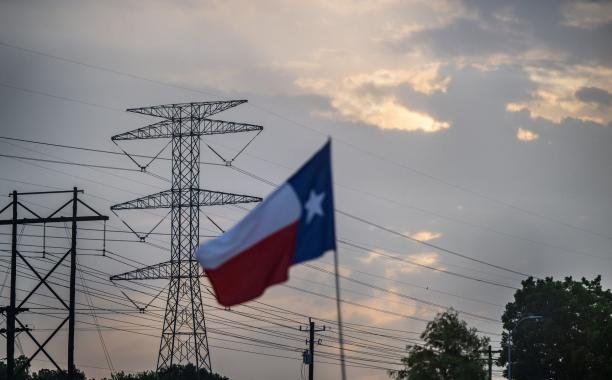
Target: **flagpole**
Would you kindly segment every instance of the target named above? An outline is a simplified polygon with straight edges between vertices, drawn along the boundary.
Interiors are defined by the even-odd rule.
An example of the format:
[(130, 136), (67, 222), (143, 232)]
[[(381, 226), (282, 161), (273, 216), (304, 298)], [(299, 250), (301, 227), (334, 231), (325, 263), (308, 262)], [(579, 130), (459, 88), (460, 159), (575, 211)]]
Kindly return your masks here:
[(336, 297), (337, 310), (338, 330), (340, 351), (341, 371), (341, 376), (342, 380), (346, 380), (345, 354), (344, 351), (343, 328), (341, 312), (340, 284), (339, 281), (339, 273), (338, 254), (337, 247), (334, 251), (334, 261), (335, 275)]
[[(333, 218), (334, 258), (335, 279), (336, 295), (337, 316), (338, 326), (338, 331), (340, 352), (341, 372), (341, 379), (346, 380), (346, 370), (344, 346), (343, 332), (343, 328), (341, 310), (340, 282), (339, 275), (339, 262), (336, 238), (335, 233), (336, 230), (335, 225), (335, 218)], [(331, 135), (328, 138), (328, 143), (330, 146), (330, 153), (331, 151), (331, 140), (332, 142)], [(333, 206), (333, 189), (332, 192), (332, 207), (334, 213), (335, 209)], [(330, 172), (331, 170), (331, 161), (330, 163)]]

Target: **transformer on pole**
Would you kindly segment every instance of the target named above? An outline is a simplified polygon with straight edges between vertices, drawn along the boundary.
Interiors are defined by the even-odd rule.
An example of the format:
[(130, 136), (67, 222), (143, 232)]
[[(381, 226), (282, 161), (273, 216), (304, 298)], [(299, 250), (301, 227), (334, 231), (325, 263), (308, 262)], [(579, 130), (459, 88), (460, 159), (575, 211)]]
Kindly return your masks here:
[[(262, 126), (209, 119), (210, 116), (243, 103), (247, 100), (206, 102), (173, 104), (130, 109), (126, 111), (162, 118), (162, 121), (128, 132), (113, 136), (111, 141), (167, 138), (171, 139), (172, 157), (171, 166), (172, 170), (171, 189), (112, 206), (111, 210), (171, 208), (171, 247), (170, 260), (111, 277), (111, 281), (128, 280), (169, 279), (168, 294), (157, 364), (157, 371), (179, 364), (191, 363), (198, 369), (212, 370), (200, 286), (201, 269), (192, 255), (199, 242), (199, 209), (203, 206), (222, 205), (259, 202), (261, 198), (237, 194), (200, 189), (200, 136), (244, 132), (261, 132)], [(226, 165), (231, 165), (231, 161), (226, 161)], [(145, 172), (146, 167), (140, 167)]]

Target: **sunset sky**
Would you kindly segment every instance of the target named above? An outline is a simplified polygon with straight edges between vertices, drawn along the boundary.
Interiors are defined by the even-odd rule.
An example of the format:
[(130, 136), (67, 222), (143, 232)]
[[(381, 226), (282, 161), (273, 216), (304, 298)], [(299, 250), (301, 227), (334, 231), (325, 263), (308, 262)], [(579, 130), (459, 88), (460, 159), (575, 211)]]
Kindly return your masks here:
[[(426, 323), (447, 306), (457, 309), (468, 324), (490, 335), (494, 349), (499, 347), (503, 309), (524, 277), (516, 273), (559, 278), (602, 275), (605, 288), (612, 287), (612, 7), (611, 1), (445, 1), (441, 0), (239, 1), (0, 1), (0, 136), (120, 152), (109, 137), (157, 121), (125, 112), (127, 108), (179, 102), (248, 99), (248, 103), (214, 117), (263, 125), (264, 130), (233, 163), (253, 176), (219, 165), (202, 165), (201, 188), (265, 197), (331, 136), (336, 208), (408, 236), (445, 248), (439, 251), (337, 213), (339, 248), (341, 273), (377, 288), (343, 280), (344, 316), (352, 328), (348, 356), (370, 358), (378, 368), (395, 368), (405, 346), (415, 342)], [(332, 257), (330, 252), (321, 259), (292, 269), (288, 286), (274, 286), (259, 301), (290, 311), (280, 320), (254, 320), (245, 314), (266, 314), (243, 306), (226, 312), (204, 291), (213, 370), (234, 379), (299, 379), (306, 334), (297, 329), (311, 316), (328, 327), (317, 350), (330, 353), (316, 368), (317, 379), (338, 379), (335, 303), (333, 297)], [(107, 228), (126, 229), (109, 210), (110, 205), (169, 188), (169, 183), (147, 174), (0, 157), (0, 192), (85, 188), (84, 200), (111, 218)], [(152, 313), (139, 315), (120, 291), (102, 278), (87, 276), (78, 284), (115, 296), (122, 304), (81, 294), (78, 302), (130, 312), (100, 315), (99, 324), (124, 330), (101, 329), (115, 369), (129, 371), (155, 369), (164, 300), (154, 300)], [(0, 154), (136, 169), (128, 157), (0, 139)], [(76, 362), (92, 378), (110, 375), (92, 317), (86, 313), (79, 315)], [(108, 250), (145, 264), (169, 260), (168, 236), (157, 236), (151, 241), (162, 248), (126, 241), (107, 241)], [(78, 259), (81, 264), (114, 275), (134, 268), (100, 254), (100, 240), (79, 242), (81, 248), (98, 249)], [(223, 155), (232, 157), (253, 135), (214, 136), (203, 140)], [(244, 208), (215, 207), (201, 210), (226, 230), (246, 214)], [(160, 209), (151, 213), (125, 212), (120, 216), (143, 232), (152, 228), (166, 212)], [(348, 378), (363, 380), (389, 379), (385, 371), (353, 363)], [(167, 141), (149, 141), (120, 144), (130, 152), (155, 155)], [(291, 341), (226, 324), (227, 318), (293, 336)], [(30, 205), (41, 212), (62, 205), (63, 197), (32, 197)], [(38, 335), (57, 322), (52, 318), (31, 314), (24, 317)], [(278, 350), (224, 334), (228, 332), (293, 346)], [(151, 171), (168, 179), (170, 166), (165, 161), (152, 163)], [(0, 285), (5, 282), (9, 254), (0, 250)], [(10, 249), (9, 227), (0, 228), (0, 249)], [(201, 235), (217, 235), (216, 227), (202, 218)], [(461, 258), (453, 252), (515, 271), (513, 273)], [(219, 163), (218, 157), (203, 145), (202, 161)], [(50, 346), (65, 363), (63, 338)], [(368, 356), (378, 344), (389, 345), (384, 357)], [(133, 291), (127, 295), (146, 305), (152, 297)], [(132, 234), (111, 233), (113, 240), (136, 240)], [(40, 244), (41, 238), (24, 236), (22, 244)], [(9, 287), (2, 285), (2, 305), (8, 302)], [(28, 226), (23, 234), (39, 235), (42, 229)], [(51, 366), (48, 362), (34, 361), (34, 368)], [(33, 301), (46, 304), (51, 300), (38, 295)], [(156, 231), (169, 233), (167, 220)], [(150, 285), (161, 288), (167, 283), (153, 280)], [(33, 287), (28, 279), (21, 279), (23, 288)], [(82, 235), (100, 239), (100, 231)], [(394, 337), (357, 333), (364, 330)], [(22, 337), (24, 351), (33, 347)], [(3, 338), (0, 357), (6, 356)], [(276, 321), (295, 329), (272, 325)]]

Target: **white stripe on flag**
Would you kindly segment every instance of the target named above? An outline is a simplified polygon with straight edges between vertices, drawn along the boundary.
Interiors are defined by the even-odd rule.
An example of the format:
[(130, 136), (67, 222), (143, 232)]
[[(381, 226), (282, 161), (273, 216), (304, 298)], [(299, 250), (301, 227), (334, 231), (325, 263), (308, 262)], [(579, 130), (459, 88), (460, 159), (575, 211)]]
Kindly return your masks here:
[(301, 202), (293, 189), (289, 184), (285, 183), (271, 194), (236, 225), (219, 237), (202, 244), (196, 249), (195, 256), (201, 265), (207, 269), (216, 269), (228, 260), (246, 250), (265, 238), (300, 219), (302, 212)]

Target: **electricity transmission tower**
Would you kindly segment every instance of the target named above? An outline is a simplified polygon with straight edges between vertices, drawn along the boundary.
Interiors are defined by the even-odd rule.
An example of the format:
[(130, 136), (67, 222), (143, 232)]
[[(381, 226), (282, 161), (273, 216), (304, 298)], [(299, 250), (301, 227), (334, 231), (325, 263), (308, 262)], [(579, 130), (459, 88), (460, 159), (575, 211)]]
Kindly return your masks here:
[[(56, 356), (52, 356), (48, 343), (52, 341), (57, 342), (58, 334), (68, 322), (67, 357), (68, 379), (76, 379), (75, 354), (75, 336), (76, 316), (75, 312), (76, 294), (77, 244), (77, 222), (108, 221), (108, 216), (101, 215), (77, 196), (84, 191), (76, 188), (70, 191), (19, 192), (13, 191), (10, 195), (12, 201), (0, 210), (0, 215), (6, 210), (12, 210), (12, 219), (0, 220), (0, 226), (7, 225), (12, 226), (11, 240), (10, 297), (9, 305), (0, 307), (0, 314), (6, 314), (6, 328), (0, 329), (0, 335), (6, 335), (7, 351), (7, 378), (11, 379), (22, 375), (28, 365), (40, 354), (44, 354), (49, 361), (60, 371), (62, 370)], [(18, 238), (23, 234), (17, 232), (18, 226), (44, 226), (56, 223), (71, 223), (70, 248), (56, 256), (51, 254), (53, 266), (45, 272), (45, 268), (37, 268), (31, 264), (32, 257), (22, 254)], [(58, 313), (54, 314), (59, 320), (56, 327), (48, 334), (35, 336), (24, 322), (28, 319), (29, 305), (42, 306), (29, 300), (34, 296), (39, 295), (44, 287), (53, 294), (49, 297), (60, 303)], [(31, 196), (58, 195), (72, 194), (72, 198), (47, 216), (42, 216), (27, 207), (23, 199)], [(18, 333), (25, 332), (31, 341), (37, 348), (32, 354), (28, 354), (26, 366), (18, 366), (15, 359), (15, 341)], [(52, 275), (58, 274), (60, 265), (69, 265), (70, 271), (68, 300), (60, 295), (59, 284), (52, 281)], [(18, 297), (18, 278), (23, 288), (23, 280), (33, 273), (37, 280), (34, 287), (26, 292), (25, 296)], [(25, 263), (25, 269), (18, 271), (18, 267)], [(43, 239), (43, 258), (45, 253), (45, 243)], [(19, 314), (26, 313), (24, 320)], [(67, 235), (69, 227), (65, 226)], [(83, 216), (83, 211), (88, 214)]]
[[(172, 174), (171, 189), (112, 206), (111, 210), (171, 208), (171, 247), (170, 260), (111, 277), (111, 281), (128, 280), (169, 279), (168, 294), (157, 364), (158, 371), (176, 364), (192, 363), (198, 369), (212, 370), (200, 286), (202, 271), (192, 255), (199, 242), (199, 208), (206, 206), (259, 202), (262, 198), (200, 189), (200, 136), (244, 132), (261, 132), (262, 126), (209, 119), (210, 116), (243, 103), (247, 100), (222, 101), (173, 104), (130, 109), (126, 111), (164, 119), (159, 122), (128, 132), (113, 136), (111, 141), (169, 138), (172, 152), (171, 167)], [(144, 172), (147, 167), (140, 165), (124, 151)], [(231, 161), (224, 161), (227, 166), (231, 165)]]

